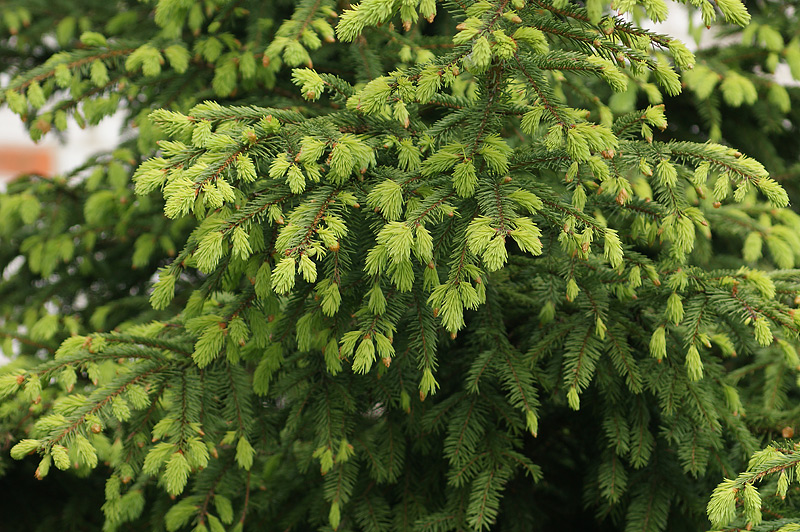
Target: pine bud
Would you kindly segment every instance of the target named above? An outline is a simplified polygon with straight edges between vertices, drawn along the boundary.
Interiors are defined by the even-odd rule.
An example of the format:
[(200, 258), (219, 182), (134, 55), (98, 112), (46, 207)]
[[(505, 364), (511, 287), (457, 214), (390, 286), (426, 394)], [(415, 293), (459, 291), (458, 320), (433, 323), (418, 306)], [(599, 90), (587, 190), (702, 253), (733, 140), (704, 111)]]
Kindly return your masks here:
[(567, 397), (568, 403), (571, 409), (576, 410), (580, 410), (580, 399), (577, 388), (575, 386), (571, 386), (567, 393)]
[(683, 304), (681, 298), (677, 293), (673, 292), (668, 299), (665, 314), (666, 318), (677, 325), (683, 320), (684, 312)]
[[(780, 496), (782, 500), (785, 500), (786, 495), (789, 485), (789, 479), (786, 470), (782, 470), (779, 476), (777, 488), (776, 493)], [(793, 435), (793, 430), (791, 430), (791, 427), (787, 427), (783, 430), (790, 429)]]
[(566, 173), (565, 180), (567, 183), (571, 183), (577, 175), (579, 170), (579, 164), (576, 162), (572, 162)]
[(687, 369), (688, 376), (691, 381), (697, 381), (703, 378), (703, 364), (698, 350), (696, 346), (692, 345), (689, 349), (686, 356), (685, 365)]
[(578, 295), (580, 290), (574, 278), (572, 278), (567, 282), (566, 293), (566, 297), (567, 301), (572, 302)]
[(401, 407), (407, 414), (410, 413), (411, 409), (410, 397), (406, 391), (402, 389), (400, 396), (401, 403)]
[(755, 337), (758, 343), (763, 346), (768, 346), (772, 343), (774, 338), (767, 319), (761, 316), (754, 321), (754, 329)]
[(600, 317), (596, 317), (596, 324), (595, 333), (601, 340), (605, 339), (605, 334), (607, 330), (606, 325)]
[(653, 333), (650, 340), (649, 347), (650, 355), (660, 361), (667, 356), (665, 326), (660, 326)]
[(649, 165), (646, 158), (641, 158), (640, 161), (639, 166), (640, 172), (644, 175), (648, 177), (652, 177), (653, 175), (653, 171), (651, 167)]
[(556, 311), (554, 303), (552, 301), (548, 300), (545, 304), (540, 310), (539, 314), (540, 324), (544, 325), (553, 321)]
[(753, 522), (760, 523), (761, 521), (761, 511), (762, 501), (757, 489), (752, 483), (746, 483), (743, 490), (743, 503), (745, 519), (748, 521), (748, 525), (752, 525)]
[(52, 460), (51, 455), (45, 455), (40, 462), (35, 472), (35, 477), (37, 480), (41, 480), (46, 477), (49, 471)]

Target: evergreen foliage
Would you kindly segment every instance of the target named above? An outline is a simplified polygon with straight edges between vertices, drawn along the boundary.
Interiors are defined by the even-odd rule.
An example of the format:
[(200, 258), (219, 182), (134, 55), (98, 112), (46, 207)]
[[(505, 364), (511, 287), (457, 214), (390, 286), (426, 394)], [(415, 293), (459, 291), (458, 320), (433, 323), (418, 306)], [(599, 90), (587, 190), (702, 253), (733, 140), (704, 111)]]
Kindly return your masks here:
[[(10, 0), (3, 4), (2, 64), (9, 77), (0, 99), (27, 122), (33, 139), (65, 128), (68, 120), (92, 124), (121, 109), (134, 131), (115, 152), (94, 158), (68, 176), (19, 178), (0, 197), (0, 335), (14, 360), (0, 371), (1, 474), (37, 459), (36, 479), (73, 475), (104, 483), (102, 530), (425, 530), (532, 530), (586, 526), (633, 531), (696, 530), (733, 525), (788, 532), (800, 526), (790, 497), (764, 509), (756, 483), (773, 477), (778, 496), (790, 493), (797, 450), (777, 432), (796, 421), (800, 287), (800, 217), (788, 208), (790, 195), (762, 164), (735, 149), (732, 139), (789, 178), (794, 146), (773, 141), (796, 131), (797, 93), (765, 77), (783, 61), (800, 78), (800, 48), (793, 11), (776, 24), (766, 6), (749, 11), (737, 0), (689, 1), (709, 26), (719, 17), (743, 44), (692, 54), (683, 43), (625, 20), (624, 13), (661, 21), (668, 11), (662, 0), (605, 2), (368, 0), (349, 6), (326, 0), (293, 2), (250, 0), (81, 2), (81, 16), (71, 3)], [(98, 518), (75, 515), (64, 526), (90, 526)], [(24, 526), (47, 526), (47, 508)]]

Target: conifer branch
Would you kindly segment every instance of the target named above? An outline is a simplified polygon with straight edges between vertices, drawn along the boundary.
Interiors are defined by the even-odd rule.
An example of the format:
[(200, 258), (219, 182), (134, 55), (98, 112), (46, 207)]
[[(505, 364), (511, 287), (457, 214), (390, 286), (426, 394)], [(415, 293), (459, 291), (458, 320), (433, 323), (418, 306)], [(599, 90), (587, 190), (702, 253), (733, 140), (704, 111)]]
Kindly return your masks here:
[(14, 333), (0, 329), (0, 336), (14, 339), (22, 343), (35, 347), (39, 349), (44, 349), (53, 354), (57, 351), (52, 346), (48, 346), (39, 342), (37, 342), (24, 335), (18, 333)]
[[(66, 63), (59, 63), (55, 66), (65, 65), (69, 69), (74, 69), (79, 68), (96, 60), (103, 60), (131, 54), (137, 49), (126, 46), (97, 53), (93, 50), (89, 50), (75, 53), (73, 60)], [(42, 81), (55, 75), (56, 70), (48, 65), (43, 65), (42, 67), (30, 71), (26, 77), (15, 80), (7, 87), (11, 90), (23, 90), (33, 83)]]
[[(77, 17), (67, 8), (42, 12), (28, 1), (7, 0), (1, 20), (0, 56), (9, 59), (1, 100), (26, 121), (34, 138), (67, 127), (69, 115), (92, 124), (126, 101), (125, 126), (135, 136), (66, 176), (12, 181), (0, 198), (0, 263), (9, 265), (0, 281), (1, 348), (22, 355), (0, 374), (0, 430), (28, 436), (12, 446), (13, 459), (39, 453), (38, 478), (54, 466), (107, 476), (103, 511), (106, 530), (135, 526), (167, 530), (241, 528), (245, 521), (292, 527), (504, 531), (523, 523), (591, 514), (622, 529), (657, 531), (669, 526), (679, 505), (688, 528), (707, 525), (694, 500), (746, 453), (790, 433), (800, 322), (795, 295), (800, 294), (800, 217), (786, 208), (797, 187), (772, 175), (791, 175), (794, 88), (753, 78), (782, 61), (800, 73), (800, 47), (792, 32), (800, 15), (723, 0), (700, 10), (707, 25), (720, 13), (739, 26), (754, 18), (737, 49), (703, 49), (699, 65), (681, 42), (620, 18), (637, 3), (565, 2), (506, 0), (360, 0), (346, 7), (329, 0), (208, 2), (203, 6), (174, 0), (94, 6)], [(773, 449), (758, 452), (741, 478), (723, 482), (707, 508), (713, 527), (777, 528), (800, 518), (789, 488), (797, 481), (793, 457)], [(667, 16), (663, 1), (636, 4), (654, 21)], [(548, 505), (526, 504), (540, 492), (539, 478), (547, 481)], [(574, 498), (575, 475), (585, 477), (585, 497)], [(267, 492), (251, 494), (253, 470)], [(744, 146), (763, 166), (726, 145)], [(49, 341), (64, 338), (60, 349), (47, 353)], [(113, 333), (73, 337), (99, 328)]]
[(251, 473), (248, 469), (246, 476), (245, 487), (245, 494), (243, 506), (242, 510), (242, 514), (239, 520), (239, 523), (244, 524), (246, 519), (250, 497), (251, 481)]
[(539, 84), (534, 80), (534, 76), (528, 72), (521, 59), (518, 53), (515, 53), (514, 57), (517, 65), (520, 71), (524, 76), (532, 89), (536, 92), (539, 99), (556, 122), (563, 127), (567, 127), (570, 125), (566, 119), (562, 117), (557, 109), (558, 107), (539, 86)]
[(50, 448), (57, 444), (65, 438), (71, 435), (83, 425), (87, 417), (98, 412), (102, 409), (111, 401), (131, 386), (134, 385), (152, 375), (157, 374), (166, 369), (168, 366), (156, 366), (148, 368), (144, 371), (134, 375), (131, 379), (121, 384), (111, 391), (101, 390), (100, 397), (92, 406), (84, 409), (68, 426), (55, 436), (47, 439), (47, 447)]

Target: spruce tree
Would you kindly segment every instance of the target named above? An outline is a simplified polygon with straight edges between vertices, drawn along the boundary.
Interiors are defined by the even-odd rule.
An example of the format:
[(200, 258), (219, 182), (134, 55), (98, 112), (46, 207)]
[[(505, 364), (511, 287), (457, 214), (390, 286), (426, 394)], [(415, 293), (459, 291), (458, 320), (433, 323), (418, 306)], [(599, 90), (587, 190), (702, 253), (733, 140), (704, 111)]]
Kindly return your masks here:
[[(784, 60), (797, 71), (800, 49), (791, 22), (772, 24), (769, 9), (756, 6), (756, 23), (739, 0), (691, 1), (705, 21), (742, 27), (742, 45), (694, 54), (676, 39), (648, 31), (623, 16), (663, 20), (668, 10), (661, 0), (615, 2), (368, 0), (349, 6), (326, 0), (291, 2), (251, 0), (81, 2), (81, 15), (71, 3), (11, 0), (3, 8), (4, 103), (27, 122), (33, 139), (64, 129), (68, 120), (91, 124), (121, 109), (134, 132), (116, 151), (93, 159), (68, 176), (20, 178), (0, 197), (1, 333), (15, 360), (0, 372), (0, 427), (11, 458), (37, 465), (36, 479), (75, 476), (80, 490), (105, 482), (92, 519), (73, 514), (73, 529), (102, 520), (102, 530), (531, 530), (595, 526), (611, 530), (701, 530), (728, 525), (742, 508), (741, 526), (759, 526), (762, 516), (755, 482), (772, 475), (781, 496), (793, 480), (793, 446), (771, 443), (795, 420), (800, 279), (800, 217), (788, 208), (789, 195), (759, 162), (742, 153), (752, 146), (737, 117), (765, 127), (753, 150), (775, 165), (798, 152), (761, 141), (794, 128), (791, 93), (762, 75)], [(669, 112), (695, 106), (700, 117)], [(46, 523), (47, 508), (30, 527)]]

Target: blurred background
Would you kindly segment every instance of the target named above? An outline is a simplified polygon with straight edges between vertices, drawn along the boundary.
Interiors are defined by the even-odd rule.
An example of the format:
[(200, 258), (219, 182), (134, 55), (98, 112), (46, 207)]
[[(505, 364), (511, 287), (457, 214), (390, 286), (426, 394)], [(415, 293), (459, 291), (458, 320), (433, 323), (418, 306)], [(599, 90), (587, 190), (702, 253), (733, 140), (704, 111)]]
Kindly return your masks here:
[(96, 126), (82, 129), (72, 121), (67, 131), (58, 135), (51, 133), (38, 143), (34, 143), (29, 137), (19, 117), (4, 107), (0, 112), (0, 181), (4, 189), (7, 181), (21, 174), (34, 173), (46, 175), (53, 175), (71, 170), (81, 165), (89, 156), (118, 147), (122, 120), (120, 116), (109, 117)]
[[(20, 175), (33, 173), (50, 176), (67, 172), (83, 164), (90, 156), (114, 149), (118, 146), (123, 122), (121, 114), (109, 117), (96, 126), (81, 129), (73, 120), (65, 132), (58, 134), (51, 133), (37, 143), (32, 141), (19, 117), (4, 107), (0, 112), (0, 191), (5, 190), (7, 182)], [(0, 350), (0, 365), (7, 363), (9, 358)], [(0, 265), (0, 273), (9, 265)]]

